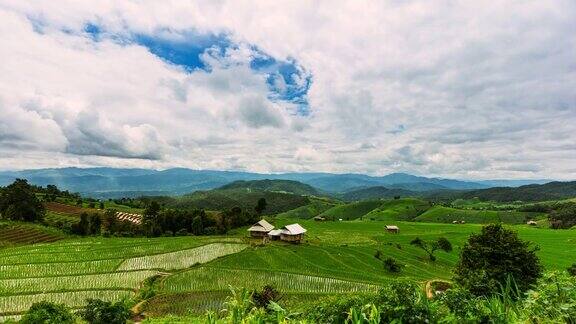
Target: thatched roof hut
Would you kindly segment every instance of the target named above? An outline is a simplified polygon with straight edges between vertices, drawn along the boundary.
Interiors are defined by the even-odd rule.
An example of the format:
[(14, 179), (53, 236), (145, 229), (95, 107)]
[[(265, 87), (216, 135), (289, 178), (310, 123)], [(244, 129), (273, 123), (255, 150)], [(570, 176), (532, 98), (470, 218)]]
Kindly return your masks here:
[(386, 225), (385, 228), (387, 232), (394, 233), (399, 233), (399, 227), (395, 225)]
[(249, 228), (248, 230), (253, 237), (262, 237), (267, 235), (270, 231), (274, 229), (274, 226), (267, 222), (266, 220), (262, 219)]

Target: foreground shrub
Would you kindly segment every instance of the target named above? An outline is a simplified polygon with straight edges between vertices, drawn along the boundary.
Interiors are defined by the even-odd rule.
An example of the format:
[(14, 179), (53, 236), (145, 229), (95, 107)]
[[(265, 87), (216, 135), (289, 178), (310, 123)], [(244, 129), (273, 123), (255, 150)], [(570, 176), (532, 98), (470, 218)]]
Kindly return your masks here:
[(428, 256), (431, 261), (435, 261), (437, 259), (434, 255), (435, 251), (440, 250), (450, 253), (452, 250), (452, 245), (447, 239), (442, 237), (435, 241), (429, 242), (425, 241), (418, 237), (410, 242), (410, 244), (420, 248), (426, 252)]
[(394, 273), (398, 273), (402, 271), (403, 265), (400, 263), (395, 259), (390, 257), (390, 258), (385, 259), (383, 262), (384, 268), (389, 272)]
[(269, 306), (271, 302), (275, 302), (275, 303), (279, 302), (281, 298), (281, 294), (271, 285), (267, 285), (263, 287), (262, 291), (257, 291), (253, 292), (252, 297), (253, 304), (257, 307), (261, 307), (265, 308)]
[(26, 313), (24, 314), (19, 323), (28, 324), (67, 324), (75, 322), (74, 316), (65, 305), (42, 301), (43, 302), (34, 303)]
[(401, 323), (420, 323), (431, 322), (435, 316), (435, 306), (426, 297), (421, 286), (417, 283), (409, 281), (395, 280), (384, 286), (378, 293), (374, 303), (379, 308), (381, 320), (386, 323), (397, 321)]
[(576, 263), (572, 264), (569, 268), (567, 268), (568, 273), (572, 276), (576, 276)]
[(547, 319), (555, 322), (576, 323), (576, 277), (571, 277), (565, 274), (557, 273), (549, 273), (540, 280), (534, 290), (528, 292), (525, 300), (523, 304), (524, 312), (529, 316), (531, 321), (536, 323), (539, 320)]
[(84, 310), (80, 311), (79, 314), (82, 318), (92, 324), (125, 324), (132, 314), (126, 302), (120, 301), (115, 303), (104, 301), (97, 299), (87, 299), (87, 305)]
[(364, 306), (373, 302), (376, 296), (373, 294), (353, 294), (355, 295), (339, 296), (333, 296), (325, 298), (320, 301), (305, 312), (309, 320), (314, 323), (342, 323), (346, 321), (349, 316), (351, 309), (360, 309)]
[(471, 235), (462, 250), (459, 262), (456, 266), (454, 280), (457, 284), (468, 290), (476, 296), (490, 296), (498, 293), (511, 277), (519, 291), (523, 292), (529, 289), (541, 275), (542, 267), (536, 254), (537, 247), (531, 248), (529, 242), (522, 241), (514, 231), (506, 229), (500, 225), (488, 225), (483, 228), (481, 233)]

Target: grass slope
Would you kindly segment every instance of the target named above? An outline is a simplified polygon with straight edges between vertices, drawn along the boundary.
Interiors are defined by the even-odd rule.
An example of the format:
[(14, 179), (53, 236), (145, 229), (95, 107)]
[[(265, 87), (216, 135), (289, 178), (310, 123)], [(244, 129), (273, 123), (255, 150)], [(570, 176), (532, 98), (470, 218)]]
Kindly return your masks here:
[(320, 194), (313, 186), (296, 181), (288, 180), (274, 180), (266, 179), (264, 180), (254, 180), (250, 181), (238, 180), (218, 188), (221, 189), (248, 189), (266, 191), (274, 191), (291, 193), (299, 195), (304, 195), (315, 196)]
[(382, 186), (376, 186), (374, 187), (364, 188), (351, 191), (345, 193), (342, 198), (347, 201), (353, 201), (369, 199), (373, 199), (392, 198), (398, 196), (416, 196), (415, 192), (401, 188), (389, 188)]
[(429, 202), (415, 198), (400, 198), (402, 199), (397, 199), (386, 201), (379, 206), (362, 217), (363, 219), (368, 220), (396, 221), (401, 220), (405, 221), (412, 220), (427, 210), (431, 207)]
[(383, 202), (380, 200), (366, 200), (337, 206), (331, 208), (320, 214), (320, 216), (324, 217), (327, 219), (336, 220), (341, 219), (346, 220), (350, 220), (357, 219), (363, 216), (379, 206)]
[(539, 213), (533, 213), (513, 211), (472, 210), (457, 209), (448, 207), (438, 206), (434, 206), (421, 215), (415, 218), (416, 221), (423, 222), (429, 222), (450, 223), (454, 221), (461, 221), (463, 220), (468, 223), (474, 223), (483, 224), (500, 222), (510, 224), (523, 224), (532, 219), (539, 219), (544, 217), (546, 215)]
[(319, 199), (311, 199), (310, 204), (293, 209), (283, 213), (276, 215), (276, 219), (309, 219), (314, 217), (320, 214), (337, 205), (337, 203), (329, 200)]
[(263, 214), (275, 214), (284, 212), (309, 204), (311, 200), (307, 197), (288, 193), (246, 189), (242, 188), (240, 189), (221, 189), (195, 192), (191, 194), (180, 197), (168, 204), (168, 207), (181, 208), (196, 208), (208, 210), (223, 210), (238, 207), (249, 210), (253, 210), (260, 198), (266, 198), (267, 206)]

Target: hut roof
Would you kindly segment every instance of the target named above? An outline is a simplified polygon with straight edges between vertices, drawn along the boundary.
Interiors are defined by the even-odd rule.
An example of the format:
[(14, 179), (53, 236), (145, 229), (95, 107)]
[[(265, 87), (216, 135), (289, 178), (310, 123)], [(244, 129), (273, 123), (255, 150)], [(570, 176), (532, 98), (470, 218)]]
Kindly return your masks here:
[(386, 225), (385, 228), (389, 230), (398, 230), (399, 228), (398, 226), (394, 225)]
[(253, 232), (268, 232), (274, 229), (274, 226), (267, 222), (267, 221), (263, 219), (261, 220), (248, 229), (248, 231)]
[(283, 229), (282, 233), (284, 234), (291, 235), (296, 235), (304, 233), (308, 231), (305, 229), (300, 225), (296, 223), (297, 224), (292, 224), (284, 226)]
[(270, 236), (280, 236), (283, 230), (279, 229), (276, 229), (271, 231), (267, 234)]

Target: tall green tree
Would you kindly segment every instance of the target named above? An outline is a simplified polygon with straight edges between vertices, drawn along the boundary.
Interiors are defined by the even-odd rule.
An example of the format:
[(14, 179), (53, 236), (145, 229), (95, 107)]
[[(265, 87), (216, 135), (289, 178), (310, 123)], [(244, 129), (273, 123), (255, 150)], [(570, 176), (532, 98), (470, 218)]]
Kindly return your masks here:
[(35, 194), (32, 186), (28, 184), (27, 180), (21, 179), (16, 179), (13, 183), (3, 189), (0, 195), (0, 213), (2, 217), (12, 220), (20, 221), (35, 222), (42, 221), (45, 215), (45, 208)]
[(452, 250), (452, 246), (450, 242), (445, 238), (440, 238), (435, 241), (429, 242), (425, 241), (418, 237), (410, 242), (410, 244), (420, 248), (426, 252), (428, 256), (431, 261), (437, 260), (434, 254), (437, 250), (441, 250), (450, 253)]
[(260, 215), (266, 210), (267, 204), (267, 203), (266, 199), (262, 197), (262, 198), (259, 199), (255, 208), (256, 213), (259, 215)]
[(458, 284), (478, 296), (488, 296), (496, 294), (512, 280), (520, 291), (526, 291), (534, 284), (541, 275), (543, 268), (536, 254), (538, 247), (532, 246), (530, 242), (523, 241), (518, 236), (516, 232), (505, 228), (499, 224), (493, 224), (483, 227), (481, 233), (471, 235), (462, 249), (459, 262), (456, 267), (453, 280)]

